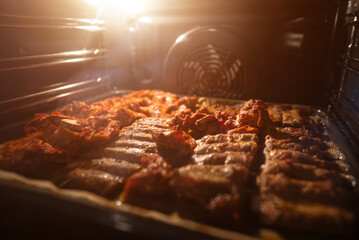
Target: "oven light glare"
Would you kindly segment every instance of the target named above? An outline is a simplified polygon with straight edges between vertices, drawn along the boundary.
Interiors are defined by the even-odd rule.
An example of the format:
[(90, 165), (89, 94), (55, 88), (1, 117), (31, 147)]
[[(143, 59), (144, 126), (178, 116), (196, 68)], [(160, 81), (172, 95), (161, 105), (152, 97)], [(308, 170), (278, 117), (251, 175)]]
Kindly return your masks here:
[(63, 63), (71, 63), (80, 62), (86, 60), (85, 58), (74, 58), (76, 59), (72, 59), (64, 60)]
[(98, 31), (103, 30), (103, 28), (98, 26), (77, 26), (74, 28), (90, 31)]
[(100, 1), (98, 0), (86, 0), (87, 3), (91, 5), (98, 6)]
[(152, 23), (152, 19), (147, 16), (142, 16), (144, 17), (139, 18), (139, 22), (146, 23)]
[(184, 40), (185, 39), (185, 35), (181, 35), (176, 39), (176, 43), (178, 43)]
[(86, 2), (87, 3), (101, 9), (105, 9), (106, 8), (112, 10), (116, 9), (119, 10), (123, 10), (124, 12), (131, 13), (141, 12), (142, 11), (149, 7), (151, 1), (147, 0), (101, 0), (85, 0)]

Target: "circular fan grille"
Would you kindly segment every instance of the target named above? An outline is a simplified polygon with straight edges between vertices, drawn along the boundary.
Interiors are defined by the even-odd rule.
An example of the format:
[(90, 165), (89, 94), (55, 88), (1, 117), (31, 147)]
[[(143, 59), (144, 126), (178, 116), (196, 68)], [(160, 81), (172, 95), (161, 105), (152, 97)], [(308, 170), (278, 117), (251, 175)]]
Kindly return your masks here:
[(212, 44), (208, 44), (197, 48), (184, 57), (183, 61), (179, 65), (176, 78), (177, 84), (181, 93), (197, 94), (203, 96), (223, 97), (234, 98), (239, 96), (242, 88), (243, 76), (242, 64), (239, 58), (232, 52), (219, 45)]

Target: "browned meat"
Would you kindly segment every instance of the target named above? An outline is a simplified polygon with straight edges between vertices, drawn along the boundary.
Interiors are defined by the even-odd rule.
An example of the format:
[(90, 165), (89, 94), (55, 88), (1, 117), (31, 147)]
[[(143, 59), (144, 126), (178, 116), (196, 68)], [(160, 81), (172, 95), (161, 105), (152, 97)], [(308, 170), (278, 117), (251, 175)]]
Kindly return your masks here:
[(204, 143), (206, 144), (217, 143), (230, 142), (249, 141), (253, 141), (258, 142), (258, 136), (255, 134), (251, 133), (247, 133), (239, 134), (234, 133), (232, 134), (223, 134), (211, 135), (207, 135), (200, 139), (196, 141), (198, 146), (199, 145)]
[(195, 163), (201, 165), (205, 164), (214, 165), (232, 165), (230, 164), (244, 166), (248, 168), (251, 166), (254, 157), (252, 155), (244, 153), (238, 152), (230, 152), (228, 153), (213, 153), (202, 155), (196, 155), (193, 157)]
[(282, 173), (288, 177), (297, 179), (314, 181), (333, 180), (337, 186), (343, 187), (347, 189), (352, 189), (353, 187), (351, 181), (345, 175), (341, 174), (334, 170), (330, 170), (323, 168), (319, 168), (316, 166), (311, 165), (303, 164), (299, 162), (293, 162), (282, 160), (277, 160), (273, 161), (269, 161), (261, 167), (263, 168), (262, 174), (273, 174), (273, 175)]
[(231, 133), (259, 133), (259, 131), (268, 129), (272, 124), (265, 106), (264, 102), (260, 100), (251, 100), (246, 103), (237, 116), (233, 114), (225, 112), (217, 112), (213, 113), (197, 112), (190, 116), (188, 115), (183, 118), (177, 116), (172, 120), (171, 125), (177, 128), (180, 128), (195, 138), (198, 139), (206, 135), (210, 135), (230, 132)]
[(289, 139), (282, 139), (278, 140), (270, 136), (267, 136), (266, 139), (266, 144), (265, 142), (266, 147), (265, 151), (270, 151), (278, 149), (283, 149), (303, 152), (318, 156), (318, 157), (322, 157), (331, 158), (331, 155), (324, 151), (329, 147), (327, 147), (324, 142), (322, 145), (319, 141), (318, 144), (314, 144), (317, 142), (314, 140), (309, 138)]
[(192, 115), (188, 115), (183, 118), (181, 118), (178, 116), (172, 119), (171, 123), (171, 127), (172, 126), (176, 128), (181, 129), (195, 138), (199, 138), (207, 134), (214, 134), (219, 133), (224, 131), (224, 127), (216, 117), (215, 115), (209, 115), (202, 113), (196, 112), (196, 113)]
[(111, 198), (115, 197), (119, 195), (124, 183), (124, 179), (123, 178), (103, 171), (88, 169), (75, 168), (75, 169), (69, 171), (66, 175), (59, 178), (54, 181), (61, 187), (66, 188), (71, 188), (84, 190), (92, 192), (105, 197)]
[(274, 123), (281, 124), (282, 122), (282, 108), (278, 105), (269, 105), (268, 108), (268, 113), (270, 118)]
[(196, 127), (199, 131), (205, 132), (208, 134), (215, 134), (221, 131), (221, 126), (219, 120), (213, 115), (207, 115), (202, 118), (198, 119), (195, 123)]
[(185, 97), (181, 97), (178, 101), (178, 105), (184, 105), (189, 108), (192, 109), (194, 109), (195, 108), (197, 103), (198, 103), (198, 98), (197, 96), (193, 96), (191, 97), (187, 96)]
[(247, 133), (258, 134), (260, 132), (258, 128), (247, 126), (249, 125), (243, 125), (245, 126), (235, 128), (231, 130), (228, 131), (229, 134), (238, 134)]
[[(304, 113), (296, 109), (275, 106), (269, 110), (273, 121), (277, 121), (277, 125), (286, 127), (277, 127), (275, 131), (271, 131), (272, 136), (266, 136), (264, 154), (267, 162), (262, 167), (262, 171), (256, 181), (259, 187), (261, 202), (260, 211), (264, 220), (267, 224), (300, 230), (312, 230), (330, 233), (342, 233), (344, 229), (348, 229), (353, 222), (354, 215), (350, 212), (353, 208), (355, 201), (352, 183), (348, 177), (342, 173), (335, 161), (338, 157), (330, 148), (330, 140), (323, 135), (309, 129), (303, 119)], [(327, 230), (328, 226), (336, 230)]]
[(144, 168), (140, 171), (134, 174), (128, 179), (126, 183), (123, 191), (120, 198), (126, 202), (130, 202), (137, 203), (145, 202), (146, 197), (149, 198), (165, 196), (170, 194), (170, 190), (169, 183), (172, 173), (171, 167), (161, 156), (157, 155), (154, 155), (143, 158), (141, 161)]
[(196, 163), (201, 165), (204, 164), (216, 165), (221, 164), (232, 164), (245, 166), (249, 168), (255, 155), (257, 151), (258, 137), (256, 134), (249, 133), (239, 134), (235, 133), (231, 134), (230, 133), (226, 134), (207, 135), (197, 141), (197, 146), (195, 149), (193, 158)]
[(310, 134), (309, 133), (304, 127), (296, 127), (298, 128), (292, 127), (276, 127), (275, 130), (275, 135), (276, 137), (281, 139), (286, 138), (298, 138), (302, 136), (306, 136)]
[(346, 210), (338, 207), (313, 203), (305, 203), (289, 202), (277, 197), (270, 196), (266, 196), (263, 200), (260, 207), (260, 211), (262, 215), (263, 221), (267, 225), (283, 227), (299, 231), (303, 230), (310, 231), (319, 232), (327, 234), (346, 234), (351, 235), (354, 222), (355, 214), (351, 211)]
[(162, 132), (167, 129), (161, 128), (159, 128), (151, 126), (140, 126), (140, 125), (136, 123), (134, 124), (128, 128), (126, 128), (126, 130), (130, 129), (130, 131), (128, 132), (133, 133), (154, 134), (158, 134), (162, 133)]
[[(97, 150), (92, 153), (92, 152), (87, 153), (85, 157), (88, 158), (95, 158), (104, 157), (113, 158), (122, 161), (128, 161), (132, 163), (140, 163), (140, 158), (153, 154), (158, 153), (158, 146), (157, 146), (153, 136), (169, 130), (169, 125), (165, 126), (168, 122), (167, 119), (161, 118), (143, 118), (129, 126), (122, 128), (119, 133), (118, 138), (115, 142), (109, 144), (101, 151)], [(151, 124), (156, 125), (151, 127)]]
[(102, 145), (108, 142), (116, 136), (120, 129), (120, 128), (129, 124), (139, 117), (139, 115), (129, 110), (120, 108), (106, 113), (106, 115), (100, 116), (91, 116), (85, 119), (78, 119), (74, 117), (64, 115), (55, 112), (50, 114), (37, 114), (33, 120), (32, 120), (26, 125), (25, 130), (28, 135), (36, 137), (48, 142), (57, 148), (64, 151), (70, 155), (74, 154), (81, 150), (94, 146)]
[(182, 115), (189, 114), (195, 107), (197, 103), (198, 99), (196, 96), (188, 97), (183, 97), (181, 98), (174, 94), (157, 90), (141, 90), (125, 95), (122, 101), (124, 105), (128, 106), (129, 105), (137, 112), (141, 112), (149, 116), (169, 116)]
[(191, 162), (191, 158), (193, 150), (196, 145), (195, 140), (190, 136), (185, 133), (180, 129), (168, 131), (158, 134), (154, 134), (153, 137), (156, 142), (157, 147), (159, 152), (173, 167), (177, 167), (185, 165)]
[[(129, 203), (162, 210), (170, 206), (170, 211), (176, 210), (182, 215), (182, 210), (202, 213), (209, 221), (222, 223), (224, 227), (241, 226), (238, 221), (246, 219), (245, 211), (252, 211), (252, 194), (258, 194), (254, 185), (254, 176), (264, 152), (265, 164), (257, 181), (261, 203), (259, 211), (267, 224), (302, 230), (323, 230), (333, 228), (333, 232), (340, 231), (353, 223), (355, 198), (351, 179), (338, 167), (339, 158), (335, 154), (324, 124), (320, 119), (307, 115), (310, 111), (293, 106), (272, 105), (268, 109), (262, 100), (249, 100), (243, 107), (213, 106), (197, 109), (198, 97), (183, 97), (157, 90), (142, 90), (120, 97), (116, 97), (89, 104), (76, 101), (50, 114), (38, 114), (24, 127), (28, 137), (0, 145), (0, 168), (16, 171), (24, 174), (49, 178), (60, 187), (86, 190), (108, 198), (119, 198)], [(263, 134), (268, 134), (263, 153), (257, 153), (263, 142)]]
[(132, 148), (144, 149), (145, 152), (150, 153), (156, 153), (157, 151), (157, 147), (155, 142), (151, 142), (138, 140), (134, 139), (124, 139), (122, 138), (113, 143), (108, 146), (113, 147)]
[(26, 137), (16, 140), (7, 142), (0, 145), (0, 168), (8, 170), (17, 172), (27, 176), (38, 177), (42, 178), (48, 176), (56, 168), (71, 160), (59, 150), (47, 143), (33, 137)]
[(285, 139), (295, 142), (308, 147), (311, 146), (318, 146), (321, 150), (325, 151), (329, 149), (328, 140), (326, 142), (321, 139), (322, 138), (312, 136), (303, 126), (303, 128), (299, 128), (285, 127), (283, 128), (277, 127), (275, 132), (272, 135), (273, 138), (278, 139), (285, 141)]
[(140, 163), (141, 158), (149, 155), (144, 149), (138, 148), (115, 147), (106, 147), (101, 154), (103, 156), (109, 158), (114, 158), (121, 161), (127, 161), (133, 163)]
[[(126, 137), (128, 136), (133, 137), (131, 136), (136, 136), (137, 133), (143, 134), (145, 136), (149, 136), (153, 134), (158, 134), (170, 129), (169, 122), (169, 120), (165, 118), (156, 118), (150, 117), (152, 118), (145, 118), (141, 119), (134, 123), (130, 126), (123, 128), (119, 134), (120, 138), (128, 139), (130, 137)], [(137, 139), (140, 140), (142, 139)]]
[(109, 158), (100, 158), (102, 159), (97, 159), (78, 161), (67, 164), (66, 168), (70, 169), (75, 168), (90, 169), (97, 170), (113, 174), (114, 175), (118, 176), (124, 179), (128, 178), (129, 176), (138, 171), (141, 169), (141, 165), (137, 164), (135, 164), (125, 161), (116, 161), (115, 159)]
[(332, 169), (338, 170), (339, 168), (338, 164), (337, 163), (333, 161), (329, 161), (321, 159), (308, 153), (304, 153), (299, 151), (288, 150), (282, 149), (278, 149), (270, 151), (267, 151), (266, 148), (264, 152), (265, 154), (266, 161), (279, 160), (284, 160), (288, 162), (299, 162), (299, 163), (311, 165), (319, 167), (319, 168)]
[(71, 162), (63, 168), (59, 169), (53, 174), (51, 178), (54, 183), (61, 187), (85, 190), (95, 193), (108, 198), (112, 198), (118, 196), (127, 178), (141, 169), (141, 166), (137, 164), (132, 164), (125, 161), (116, 161), (115, 159), (107, 158), (102, 158), (100, 159), (84, 160)]
[(60, 111), (65, 115), (72, 116), (76, 118), (82, 119), (87, 118), (91, 115), (91, 110), (92, 112), (91, 106), (90, 106), (83, 102), (77, 101), (73, 101), (73, 103), (67, 105), (61, 110)]
[(241, 152), (249, 154), (254, 156), (256, 154), (257, 150), (257, 144), (256, 142), (248, 141), (245, 141), (241, 142), (231, 142), (217, 143), (205, 145), (205, 144), (200, 145), (195, 148), (194, 152), (196, 155), (200, 155), (213, 153), (230, 152)]
[(27, 135), (36, 137), (45, 141), (57, 148), (64, 151), (70, 155), (76, 154), (82, 150), (105, 144), (114, 138), (122, 127), (127, 126), (137, 119), (147, 116), (157, 115), (170, 116), (170, 114), (185, 113), (190, 113), (197, 102), (197, 96), (191, 97), (180, 98), (176, 95), (159, 91), (142, 90), (125, 96), (122, 98), (113, 98), (98, 102), (88, 105), (82, 102), (74, 102), (57, 111), (50, 114), (37, 114), (34, 119), (29, 122), (25, 128)]
[(301, 126), (304, 124), (304, 120), (303, 120), (305, 116), (304, 111), (303, 111), (299, 109), (295, 109), (294, 107), (290, 106), (274, 105), (270, 105), (268, 108), (269, 117), (278, 125), (283, 126)]
[(260, 129), (266, 129), (270, 127), (271, 125), (271, 119), (270, 119), (268, 114), (267, 107), (263, 101), (259, 100), (250, 100), (244, 104), (246, 105), (241, 109), (239, 114), (237, 117), (237, 121), (239, 126), (244, 126), (246, 125)]
[(137, 124), (142, 127), (150, 127), (148, 126), (155, 128), (161, 128), (168, 129), (170, 125), (171, 121), (169, 119), (163, 118), (143, 118), (138, 121)]
[(124, 140), (122, 141), (133, 140), (137, 140), (145, 142), (152, 142), (152, 134), (148, 133), (144, 133), (137, 131), (136, 130), (132, 131), (132, 128), (128, 129), (124, 128), (122, 132), (121, 130), (119, 134), (119, 140), (117, 141)]
[(351, 199), (352, 195), (351, 192), (339, 186), (331, 179), (319, 181), (315, 181), (301, 180), (286, 177), (283, 173), (271, 174), (265, 174), (263, 173), (257, 178), (261, 194), (275, 194), (287, 200), (296, 201), (316, 203), (315, 202), (321, 203), (347, 206), (353, 200)]
[(206, 144), (219, 143), (230, 142), (231, 140), (227, 134), (217, 134), (215, 135), (207, 135), (196, 141), (197, 145)]
[(234, 117), (238, 114), (240, 110), (243, 106), (243, 104), (230, 105), (216, 104), (214, 105), (210, 105), (206, 107), (201, 107), (201, 108), (197, 110), (202, 113), (210, 114), (214, 114), (214, 115), (219, 112), (224, 112), (224, 113)]
[(189, 165), (176, 170), (170, 183), (177, 195), (181, 198), (187, 199), (207, 206), (208, 203), (220, 193), (225, 194), (238, 194), (240, 190), (246, 183), (248, 175), (248, 170), (244, 167), (223, 166), (217, 165), (214, 166), (210, 165)]

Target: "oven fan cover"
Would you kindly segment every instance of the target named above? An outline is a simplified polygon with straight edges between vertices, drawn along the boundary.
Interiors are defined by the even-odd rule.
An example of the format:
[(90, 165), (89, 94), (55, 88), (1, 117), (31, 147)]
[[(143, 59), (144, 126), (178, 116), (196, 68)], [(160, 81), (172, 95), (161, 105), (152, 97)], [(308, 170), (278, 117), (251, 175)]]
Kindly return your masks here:
[(166, 57), (164, 67), (163, 80), (167, 90), (183, 94), (196, 94), (200, 96), (207, 96), (225, 98), (240, 98), (244, 96), (244, 92), (248, 92), (255, 87), (258, 77), (258, 72), (255, 71), (254, 55), (249, 45), (236, 35), (224, 30), (210, 27), (205, 28), (201, 27), (189, 31), (177, 38)]

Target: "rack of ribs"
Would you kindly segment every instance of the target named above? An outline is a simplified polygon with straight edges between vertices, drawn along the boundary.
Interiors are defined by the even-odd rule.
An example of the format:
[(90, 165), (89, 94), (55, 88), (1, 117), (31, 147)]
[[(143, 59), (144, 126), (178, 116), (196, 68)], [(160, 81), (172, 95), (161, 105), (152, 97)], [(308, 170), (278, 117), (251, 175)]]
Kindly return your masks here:
[(357, 200), (354, 193), (353, 177), (340, 167), (338, 156), (332, 148), (333, 145), (324, 131), (313, 131), (312, 123), (309, 124), (303, 121), (304, 117), (297, 112), (289, 111), (292, 115), (291, 122), (283, 115), (280, 120), (277, 113), (278, 108), (274, 106), (270, 110), (270, 115), (273, 119), (277, 119), (277, 127), (272, 129), (266, 137), (264, 150), (265, 162), (262, 166), (262, 171), (257, 179), (261, 201), (259, 209), (264, 224), (292, 229), (319, 232), (329, 234), (352, 233), (355, 215), (354, 211)]

